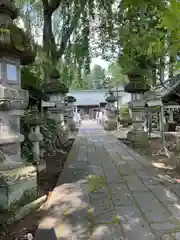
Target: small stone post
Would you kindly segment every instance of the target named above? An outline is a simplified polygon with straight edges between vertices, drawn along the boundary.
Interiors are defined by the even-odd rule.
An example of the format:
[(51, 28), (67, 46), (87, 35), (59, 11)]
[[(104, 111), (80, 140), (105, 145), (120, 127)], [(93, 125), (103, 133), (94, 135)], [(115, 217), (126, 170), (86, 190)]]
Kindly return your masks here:
[(43, 136), (40, 131), (40, 125), (42, 124), (41, 120), (38, 116), (37, 111), (33, 110), (32, 113), (32, 118), (29, 123), (30, 123), (30, 132), (28, 136), (29, 140), (31, 141), (33, 145), (33, 150), (32, 148), (34, 159), (33, 158), (35, 167), (36, 165), (37, 182), (37, 193), (39, 193), (39, 184), (38, 179), (39, 181), (39, 176), (40, 168), (39, 170), (40, 158), (40, 142), (44, 141), (43, 140)]
[(33, 117), (33, 119), (31, 119), (30, 124), (31, 128), (30, 132), (28, 136), (29, 140), (33, 143), (33, 149), (34, 161), (37, 163), (35, 164), (39, 164), (40, 160), (40, 148), (39, 143), (43, 141), (43, 136), (40, 131), (40, 125), (42, 124), (41, 119), (37, 116), (37, 112), (36, 111), (32, 111)]

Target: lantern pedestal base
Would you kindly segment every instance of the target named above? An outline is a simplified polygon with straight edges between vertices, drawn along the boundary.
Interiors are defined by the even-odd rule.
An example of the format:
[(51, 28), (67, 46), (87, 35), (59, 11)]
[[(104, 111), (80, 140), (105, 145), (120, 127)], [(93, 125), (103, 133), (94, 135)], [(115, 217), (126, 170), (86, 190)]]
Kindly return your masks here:
[(148, 132), (146, 132), (138, 130), (131, 130), (133, 131), (129, 131), (127, 134), (127, 139), (132, 143), (134, 147), (139, 148), (144, 148), (148, 147), (149, 143), (148, 136)]
[(104, 123), (104, 129), (108, 131), (109, 130), (110, 131), (111, 130), (115, 130), (117, 128), (117, 124), (116, 119), (107, 119), (109, 120), (105, 120)]
[(145, 120), (146, 116), (145, 107), (145, 100), (142, 99), (142, 95), (141, 97), (141, 100), (133, 100), (130, 102), (129, 103), (129, 108), (131, 109), (132, 125), (133, 127), (132, 131), (128, 132), (127, 137), (132, 143), (134, 147), (141, 148), (147, 147), (149, 143), (148, 136), (148, 132), (143, 130), (145, 129)]
[(11, 212), (13, 209), (13, 212), (21, 207), (36, 199), (37, 197), (37, 177), (36, 168), (33, 166), (22, 166), (22, 167), (7, 171), (0, 171), (0, 211), (3, 212)]
[(70, 132), (69, 134), (69, 130), (66, 124), (61, 124), (60, 128), (59, 132), (60, 130), (59, 138), (61, 142), (63, 145), (67, 143), (69, 138)]
[(69, 130), (73, 132), (74, 131), (76, 131), (77, 127), (76, 122), (72, 119), (69, 118), (67, 122)]

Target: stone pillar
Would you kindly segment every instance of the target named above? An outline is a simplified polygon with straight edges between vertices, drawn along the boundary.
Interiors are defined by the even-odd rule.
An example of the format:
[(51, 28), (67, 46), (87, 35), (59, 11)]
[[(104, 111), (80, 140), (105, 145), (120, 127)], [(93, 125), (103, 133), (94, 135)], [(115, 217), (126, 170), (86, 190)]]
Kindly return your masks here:
[(170, 123), (174, 123), (174, 119), (173, 118), (174, 114), (173, 113), (173, 109), (169, 109), (168, 114), (169, 112), (169, 117), (168, 122)]
[(65, 108), (64, 103), (57, 103), (55, 108), (50, 108), (49, 110), (51, 114), (51, 117), (58, 123), (59, 129), (59, 136), (62, 144), (64, 144), (68, 141), (69, 135), (68, 125), (66, 124), (64, 120), (64, 116)]
[(129, 108), (131, 109), (132, 113), (132, 124), (133, 126), (132, 131), (128, 132), (127, 136), (129, 140), (133, 143), (135, 147), (140, 147), (149, 145), (148, 144), (148, 131), (145, 131), (145, 119), (146, 115), (145, 108), (145, 100), (132, 100), (129, 104)]
[(38, 115), (37, 111), (33, 110), (32, 112), (33, 116), (33, 119), (30, 119), (29, 123), (30, 125), (30, 132), (28, 136), (29, 140), (32, 142), (33, 146), (33, 150), (34, 160), (36, 163), (37, 164), (39, 164), (40, 160), (40, 142), (44, 141), (43, 140), (43, 136), (40, 131), (40, 127), (42, 123), (42, 122), (39, 116)]
[(76, 100), (73, 96), (67, 96), (65, 99), (65, 104), (66, 108), (65, 109), (65, 113), (67, 117), (67, 123), (70, 130), (71, 131), (73, 132), (74, 131), (77, 129), (76, 122), (74, 120), (74, 108)]
[[(148, 139), (148, 131), (145, 131), (145, 124), (146, 110), (145, 108), (146, 102), (144, 98), (144, 92), (148, 91), (148, 88), (142, 84), (141, 83), (140, 81), (144, 79), (131, 79), (130, 83), (125, 86), (125, 89), (124, 87), (125, 92), (131, 93), (131, 100), (129, 103), (129, 107), (131, 111), (132, 119), (132, 130), (128, 132), (127, 136), (128, 140), (130, 140), (135, 147), (147, 147), (149, 142)], [(140, 76), (135, 76), (136, 78)]]
[(107, 130), (115, 130), (117, 127), (117, 117), (116, 112), (117, 108), (115, 107), (115, 103), (117, 100), (117, 98), (111, 93), (110, 92), (110, 97), (109, 95), (106, 99), (107, 104), (105, 108), (104, 124), (104, 128)]
[[(25, 167), (21, 158), (21, 149), (20, 145), (24, 138), (20, 133), (20, 118), (23, 114), (28, 102), (28, 92), (21, 89), (20, 65), (24, 65), (33, 62), (35, 57), (32, 44), (29, 37), (26, 36), (24, 32), (13, 23), (14, 18), (16, 18), (17, 11), (13, 0), (9, 1), (1, 0), (0, 3), (0, 74), (0, 150), (1, 154), (0, 165), (0, 209), (8, 210), (12, 204), (18, 203), (20, 208), (21, 202), (25, 203), (25, 197), (27, 202), (30, 201), (36, 194), (36, 173), (34, 167)], [(28, 194), (30, 197), (26, 198)]]

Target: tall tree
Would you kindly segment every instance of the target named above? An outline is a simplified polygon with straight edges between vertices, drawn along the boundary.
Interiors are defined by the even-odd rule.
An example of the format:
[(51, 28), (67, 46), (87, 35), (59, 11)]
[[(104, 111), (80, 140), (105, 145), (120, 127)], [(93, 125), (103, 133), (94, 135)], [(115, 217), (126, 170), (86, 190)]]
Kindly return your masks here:
[(109, 88), (112, 88), (127, 83), (128, 79), (126, 75), (124, 74), (123, 73), (121, 66), (117, 63), (119, 62), (115, 62), (110, 65), (108, 69), (107, 74), (108, 75), (110, 76), (109, 81), (107, 84), (108, 84)]
[[(77, 71), (81, 82), (82, 76), (86, 71), (86, 75), (90, 72), (89, 66), (92, 56), (102, 55), (105, 58), (116, 58), (123, 54), (121, 65), (131, 70), (138, 65), (139, 69), (146, 77), (146, 81), (152, 81), (156, 76), (156, 71), (159, 67), (159, 59), (167, 55), (171, 56), (171, 63), (175, 64), (174, 61), (176, 54), (180, 51), (179, 40), (179, 1), (173, 0), (151, 0), (147, 2), (147, 0), (139, 0), (135, 2), (132, 0), (73, 0), (68, 1), (64, 0), (15, 0), (22, 5), (21, 10), (27, 9), (28, 14), (22, 14), (23, 18), (27, 18), (27, 26), (31, 21), (32, 32), (37, 32), (37, 25), (43, 25), (43, 33), (44, 51), (48, 57), (46, 57), (47, 64), (56, 65), (57, 63), (66, 76), (72, 77), (74, 67)], [(145, 66), (139, 66), (140, 61)]]
[(92, 70), (90, 74), (90, 79), (88, 80), (92, 81), (92, 84), (93, 88), (99, 89), (103, 87), (103, 83), (105, 79), (106, 76), (105, 71), (100, 65), (96, 64), (97, 65), (94, 65)]

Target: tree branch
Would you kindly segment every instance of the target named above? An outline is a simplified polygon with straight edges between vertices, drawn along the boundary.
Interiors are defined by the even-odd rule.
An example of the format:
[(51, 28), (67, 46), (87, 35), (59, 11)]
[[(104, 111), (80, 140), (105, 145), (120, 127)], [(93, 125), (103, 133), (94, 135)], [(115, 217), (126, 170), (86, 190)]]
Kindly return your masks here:
[(42, 0), (44, 9), (44, 11), (49, 13), (52, 14), (60, 5), (62, 1), (63, 0), (49, 0), (51, 1), (46, 0)]
[(44, 10), (47, 10), (49, 5), (48, 2), (48, 0), (42, 0)]
[(66, 45), (72, 33), (76, 27), (78, 23), (80, 16), (84, 9), (88, 0), (84, 0), (79, 7), (75, 13), (75, 14), (68, 29), (66, 31), (62, 36), (60, 46), (60, 48), (57, 54), (58, 59), (59, 58), (62, 57), (63, 54), (66, 48)]
[(57, 8), (58, 10), (58, 8), (60, 5), (62, 1), (63, 0), (50, 0), (49, 3), (49, 10), (53, 13)]

